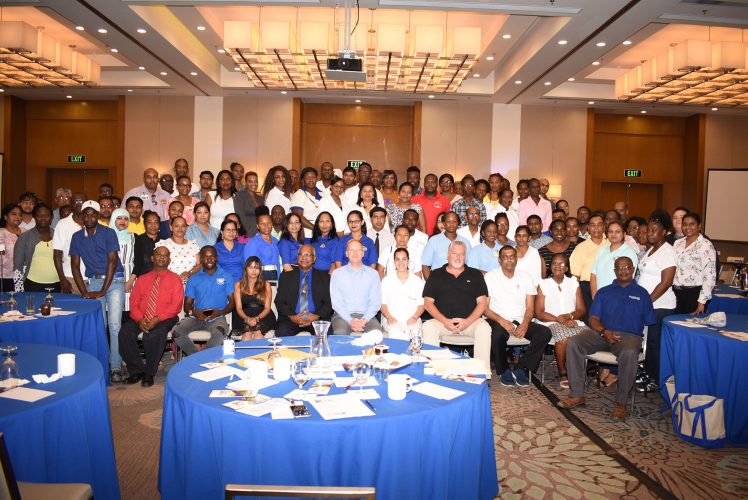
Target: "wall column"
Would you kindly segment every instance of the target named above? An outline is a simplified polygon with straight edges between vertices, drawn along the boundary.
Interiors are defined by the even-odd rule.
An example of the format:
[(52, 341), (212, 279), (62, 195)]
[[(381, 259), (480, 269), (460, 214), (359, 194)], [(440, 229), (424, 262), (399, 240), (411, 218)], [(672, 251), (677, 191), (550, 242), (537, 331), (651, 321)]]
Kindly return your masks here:
[(519, 178), (520, 154), (521, 104), (493, 104), (492, 115), (491, 146), (491, 173), (499, 173), (510, 181), (513, 190)]
[(209, 170), (216, 174), (221, 170), (229, 166), (222, 164), (223, 150), (223, 97), (216, 97), (196, 96), (195, 100), (194, 115), (194, 144), (193, 169), (193, 180), (198, 180), (200, 171)]

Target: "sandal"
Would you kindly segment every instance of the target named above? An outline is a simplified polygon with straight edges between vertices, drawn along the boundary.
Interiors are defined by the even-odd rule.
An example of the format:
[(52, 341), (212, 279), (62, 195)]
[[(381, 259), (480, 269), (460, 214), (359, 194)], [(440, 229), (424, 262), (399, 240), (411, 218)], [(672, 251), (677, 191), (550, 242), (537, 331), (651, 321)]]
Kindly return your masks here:
[(567, 373), (559, 373), (559, 384), (562, 389), (568, 389), (570, 388), (568, 380)]

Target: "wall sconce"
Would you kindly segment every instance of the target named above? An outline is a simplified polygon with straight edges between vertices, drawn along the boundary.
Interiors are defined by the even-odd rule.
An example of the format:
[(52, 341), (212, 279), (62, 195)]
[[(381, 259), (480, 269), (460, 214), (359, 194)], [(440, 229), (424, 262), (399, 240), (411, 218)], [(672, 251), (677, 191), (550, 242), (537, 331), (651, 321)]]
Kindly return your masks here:
[(555, 200), (561, 198), (562, 194), (562, 185), (558, 184), (550, 184), (547, 194), (548, 197)]

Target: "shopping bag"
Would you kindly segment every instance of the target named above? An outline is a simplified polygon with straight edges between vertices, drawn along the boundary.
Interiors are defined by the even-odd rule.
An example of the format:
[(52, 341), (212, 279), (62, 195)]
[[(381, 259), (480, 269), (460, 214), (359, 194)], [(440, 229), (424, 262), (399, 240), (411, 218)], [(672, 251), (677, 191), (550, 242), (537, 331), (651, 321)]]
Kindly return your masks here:
[[(673, 427), (677, 436), (686, 441), (707, 448), (715, 448), (724, 446), (725, 438), (723, 399), (708, 395), (698, 395), (681, 393), (671, 395), (672, 415)], [(666, 382), (669, 396), (671, 392)]]

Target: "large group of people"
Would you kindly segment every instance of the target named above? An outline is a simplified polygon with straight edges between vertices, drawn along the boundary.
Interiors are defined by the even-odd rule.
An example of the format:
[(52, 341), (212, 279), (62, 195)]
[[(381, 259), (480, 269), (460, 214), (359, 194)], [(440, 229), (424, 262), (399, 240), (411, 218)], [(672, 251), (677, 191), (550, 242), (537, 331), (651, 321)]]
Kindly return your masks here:
[[(703, 313), (716, 281), (716, 251), (701, 231), (701, 217), (685, 208), (632, 215), (623, 201), (601, 212), (582, 205), (572, 214), (568, 201), (548, 199), (548, 179), (521, 179), (513, 192), (508, 180), (496, 172), (481, 180), (468, 175), (456, 182), (451, 174), (421, 176), (419, 168), (411, 165), (402, 184), (393, 170), (378, 171), (368, 164), (336, 170), (330, 162), (298, 171), (278, 165), (268, 170), (260, 193), (259, 175), (236, 162), (214, 176), (210, 171), (200, 172), (193, 184), (187, 160), (179, 159), (169, 174), (146, 169), (142, 183), (118, 198), (109, 184), (102, 184), (96, 197), (61, 187), (55, 191), (55, 210), (27, 192), (3, 208), (0, 235), (2, 290), (55, 290), (101, 301), (109, 334), (111, 381), (151, 385), (169, 332), (187, 356), (197, 349), (188, 334), (198, 329), (209, 332), (208, 348), (220, 344), (229, 334), (252, 340), (269, 334), (284, 336), (311, 330), (312, 321), (331, 320), (334, 334), (359, 334), (376, 329), (393, 338), (406, 339), (416, 331), (434, 346), (460, 335), (472, 343), (474, 356), (506, 386), (527, 386), (549, 343), (554, 346), (560, 384), (571, 392), (560, 404), (570, 408), (584, 403), (583, 355), (608, 349), (619, 358), (619, 366), (602, 369), (602, 383), (618, 386), (613, 418), (626, 418), (625, 401), (632, 388), (654, 391), (658, 377), (660, 330), (664, 316), (675, 313)], [(509, 346), (511, 337), (530, 341), (519, 358)], [(645, 370), (637, 374), (637, 357), (646, 332)], [(138, 356), (137, 337), (142, 333), (146, 362)]]

